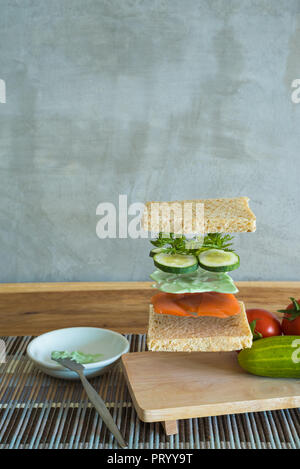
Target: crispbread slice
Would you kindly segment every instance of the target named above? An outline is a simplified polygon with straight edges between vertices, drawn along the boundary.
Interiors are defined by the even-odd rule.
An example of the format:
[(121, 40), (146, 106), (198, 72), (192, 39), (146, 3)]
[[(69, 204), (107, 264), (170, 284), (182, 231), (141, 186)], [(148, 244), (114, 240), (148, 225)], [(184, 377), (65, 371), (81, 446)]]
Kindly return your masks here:
[[(142, 226), (145, 231), (158, 232), (169, 232), (186, 234), (201, 233), (213, 233), (254, 232), (256, 229), (256, 217), (248, 205), (249, 197), (238, 197), (236, 198), (202, 199), (167, 202), (147, 202), (144, 210), (142, 221)], [(191, 204), (191, 217), (184, 218), (184, 213), (190, 213), (183, 210), (184, 204)], [(204, 204), (204, 210), (197, 210), (197, 207), (201, 207), (200, 204)], [(158, 216), (154, 215), (155, 210), (158, 210)], [(177, 208), (177, 213), (173, 213)], [(151, 214), (151, 206), (152, 208), (152, 217)], [(180, 210), (178, 214), (178, 206)]]
[(241, 349), (251, 347), (252, 343), (252, 334), (248, 322), (243, 301), (239, 302), (241, 310), (240, 314), (235, 315), (227, 318), (207, 317), (182, 317), (155, 313), (152, 305), (150, 305), (149, 324), (147, 339), (147, 345), (149, 350), (154, 351), (182, 352), (203, 351), (211, 352), (216, 351), (232, 351)]

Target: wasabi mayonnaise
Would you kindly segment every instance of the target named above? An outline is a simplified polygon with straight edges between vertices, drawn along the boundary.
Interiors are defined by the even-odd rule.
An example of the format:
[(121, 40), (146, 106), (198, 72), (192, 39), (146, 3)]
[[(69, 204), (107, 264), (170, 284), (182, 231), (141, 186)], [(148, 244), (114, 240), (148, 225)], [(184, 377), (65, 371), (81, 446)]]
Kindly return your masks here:
[(72, 360), (80, 364), (84, 364), (93, 363), (99, 361), (103, 356), (103, 354), (84, 354), (83, 352), (77, 351), (70, 352), (66, 351), (53, 351), (51, 354), (51, 359), (63, 359), (67, 358)]

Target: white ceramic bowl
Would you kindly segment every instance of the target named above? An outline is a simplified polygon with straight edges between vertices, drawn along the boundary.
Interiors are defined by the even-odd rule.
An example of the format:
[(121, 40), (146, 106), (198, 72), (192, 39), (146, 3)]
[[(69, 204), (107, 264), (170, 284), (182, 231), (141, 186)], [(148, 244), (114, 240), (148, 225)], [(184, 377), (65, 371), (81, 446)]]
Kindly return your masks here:
[(63, 367), (51, 359), (51, 351), (79, 351), (89, 354), (103, 354), (102, 359), (94, 363), (84, 364), (84, 372), (87, 377), (93, 377), (104, 373), (109, 370), (124, 353), (128, 352), (129, 346), (127, 339), (117, 332), (105, 329), (89, 327), (75, 327), (56, 330), (41, 335), (31, 341), (27, 348), (27, 354), (39, 369), (51, 376), (66, 379), (79, 379), (77, 374)]

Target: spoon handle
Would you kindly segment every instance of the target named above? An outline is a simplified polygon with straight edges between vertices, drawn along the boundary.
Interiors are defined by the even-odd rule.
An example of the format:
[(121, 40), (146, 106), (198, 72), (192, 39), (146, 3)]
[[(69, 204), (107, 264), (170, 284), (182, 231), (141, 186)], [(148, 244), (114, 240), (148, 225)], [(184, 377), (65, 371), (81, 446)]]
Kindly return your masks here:
[(80, 378), (83, 386), (91, 402), (94, 406), (108, 428), (115, 437), (122, 448), (127, 448), (128, 446), (124, 440), (119, 430), (106, 406), (104, 402), (100, 396), (94, 388), (93, 388), (84, 375), (82, 371), (77, 371)]

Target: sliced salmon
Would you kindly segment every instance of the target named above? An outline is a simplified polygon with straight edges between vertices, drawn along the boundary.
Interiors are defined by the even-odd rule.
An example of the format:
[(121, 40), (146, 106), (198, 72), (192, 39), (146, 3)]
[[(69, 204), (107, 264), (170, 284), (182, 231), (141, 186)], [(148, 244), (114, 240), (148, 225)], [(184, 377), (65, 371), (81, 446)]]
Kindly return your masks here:
[(179, 316), (197, 317), (198, 316), (212, 316), (222, 318), (235, 315), (240, 313), (240, 307), (237, 300), (233, 294), (229, 294), (213, 292), (197, 293), (174, 294), (161, 292), (153, 296), (151, 300), (155, 312), (159, 314), (165, 314)]

